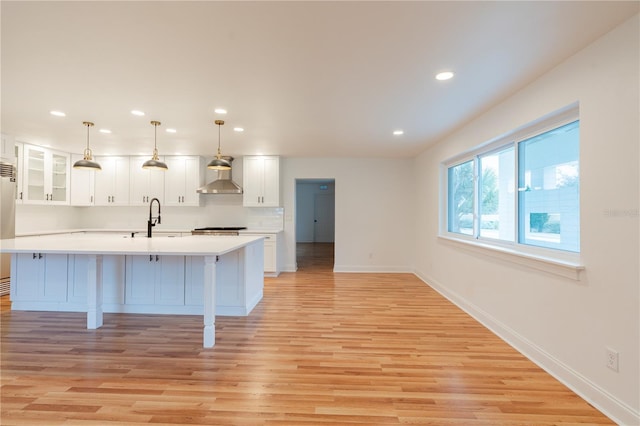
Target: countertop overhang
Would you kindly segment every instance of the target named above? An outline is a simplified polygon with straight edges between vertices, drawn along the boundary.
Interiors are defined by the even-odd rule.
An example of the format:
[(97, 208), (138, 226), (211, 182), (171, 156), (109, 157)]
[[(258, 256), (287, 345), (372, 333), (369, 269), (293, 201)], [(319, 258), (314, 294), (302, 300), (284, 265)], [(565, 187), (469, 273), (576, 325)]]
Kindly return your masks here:
[(35, 237), (24, 237), (0, 240), (0, 252), (9, 253), (36, 253), (116, 255), (147, 255), (151, 254), (164, 255), (206, 256), (215, 255), (222, 255), (263, 239), (259, 236), (202, 236), (162, 237), (148, 238), (141, 236), (130, 238), (119, 235), (98, 236), (87, 234), (67, 234)]

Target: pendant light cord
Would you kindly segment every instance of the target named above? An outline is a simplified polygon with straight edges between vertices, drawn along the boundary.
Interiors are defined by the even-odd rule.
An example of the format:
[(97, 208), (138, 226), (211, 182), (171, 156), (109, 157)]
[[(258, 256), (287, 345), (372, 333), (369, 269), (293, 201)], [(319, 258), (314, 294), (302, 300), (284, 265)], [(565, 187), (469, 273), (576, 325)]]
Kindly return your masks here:
[(87, 130), (87, 150), (89, 150), (89, 129), (90, 125), (88, 124), (86, 124)]

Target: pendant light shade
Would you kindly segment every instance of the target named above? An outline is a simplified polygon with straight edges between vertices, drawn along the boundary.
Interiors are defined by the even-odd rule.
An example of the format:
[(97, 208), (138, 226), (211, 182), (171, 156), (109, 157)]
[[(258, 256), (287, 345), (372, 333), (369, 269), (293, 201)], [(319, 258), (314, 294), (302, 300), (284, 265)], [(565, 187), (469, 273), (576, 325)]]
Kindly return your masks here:
[(149, 122), (154, 126), (154, 148), (152, 158), (144, 162), (142, 166), (143, 169), (149, 169), (166, 171), (168, 168), (166, 164), (159, 159), (157, 147), (157, 126), (162, 124), (158, 121), (153, 121)]
[(87, 145), (84, 151), (83, 159), (78, 161), (74, 163), (73, 168), (78, 169), (91, 170), (98, 171), (102, 170), (100, 165), (97, 162), (93, 161), (92, 152), (89, 146), (89, 128), (95, 124), (91, 122), (82, 122), (87, 128)]
[(218, 149), (216, 157), (207, 165), (207, 169), (218, 170), (231, 170), (231, 163), (228, 161), (222, 158), (220, 146), (220, 127), (225, 124), (223, 120), (215, 120), (215, 124), (218, 125), (219, 136), (218, 141)]

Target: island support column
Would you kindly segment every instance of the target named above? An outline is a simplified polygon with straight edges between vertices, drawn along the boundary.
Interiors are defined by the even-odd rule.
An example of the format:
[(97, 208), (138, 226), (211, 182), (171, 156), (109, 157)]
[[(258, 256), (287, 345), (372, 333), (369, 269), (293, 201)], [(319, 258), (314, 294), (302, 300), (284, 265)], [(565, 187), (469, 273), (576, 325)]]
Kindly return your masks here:
[(103, 300), (102, 277), (102, 266), (103, 256), (93, 254), (87, 255), (88, 259), (87, 278), (87, 295), (88, 299), (87, 318), (87, 329), (97, 329), (103, 325), (103, 315), (102, 304)]
[(204, 319), (203, 342), (203, 346), (206, 348), (212, 348), (215, 344), (215, 309), (216, 303), (215, 299), (216, 295), (216, 264), (217, 256), (204, 256), (204, 263)]

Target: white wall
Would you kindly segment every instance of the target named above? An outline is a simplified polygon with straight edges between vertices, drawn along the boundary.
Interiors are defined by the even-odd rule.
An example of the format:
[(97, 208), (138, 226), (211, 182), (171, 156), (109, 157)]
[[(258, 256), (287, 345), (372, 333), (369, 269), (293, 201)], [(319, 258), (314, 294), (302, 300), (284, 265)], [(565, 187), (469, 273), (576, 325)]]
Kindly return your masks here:
[(284, 270), (295, 271), (295, 209), (296, 179), (335, 179), (335, 272), (403, 272), (412, 270), (414, 188), (413, 159), (389, 159), (319, 158), (283, 158), (281, 168), (282, 199), (285, 213), (285, 255)]
[[(640, 373), (639, 218), (638, 214), (639, 182), (639, 20), (636, 16), (569, 59), (502, 103), (492, 108), (415, 159), (418, 189), (417, 218), (416, 270), (419, 276), (463, 307), (619, 422), (625, 424), (640, 424)], [(580, 282), (498, 260), (490, 256), (464, 250), (438, 239), (439, 207), (439, 164), (448, 158), (576, 101), (580, 102), (581, 256), (586, 269)], [(605, 367), (605, 347), (616, 349), (620, 355), (619, 373)]]
[(76, 207), (63, 206), (31, 205), (25, 205), (17, 204), (15, 212), (15, 229), (16, 235), (33, 232), (63, 229), (76, 229), (81, 227), (77, 225), (82, 221), (82, 215)]

